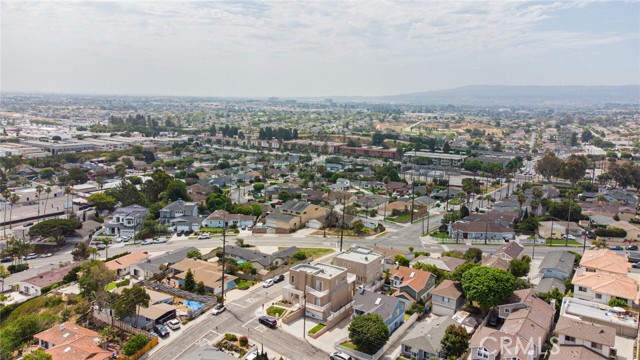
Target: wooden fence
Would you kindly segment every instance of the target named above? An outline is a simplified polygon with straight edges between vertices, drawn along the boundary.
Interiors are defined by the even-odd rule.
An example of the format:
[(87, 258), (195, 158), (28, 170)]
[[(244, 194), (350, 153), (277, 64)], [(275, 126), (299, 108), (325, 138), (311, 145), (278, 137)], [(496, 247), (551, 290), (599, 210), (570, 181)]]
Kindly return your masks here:
[(158, 337), (153, 337), (145, 346), (133, 355), (129, 356), (124, 355), (120, 356), (119, 355), (119, 359), (130, 360), (138, 360), (158, 344), (159, 340), (158, 341)]
[(111, 325), (119, 329), (131, 334), (140, 334), (144, 335), (150, 339), (154, 338), (150, 333), (141, 329), (136, 328), (113, 317), (108, 314), (102, 312), (95, 308), (93, 310), (93, 318), (98, 322), (100, 322), (106, 325)]

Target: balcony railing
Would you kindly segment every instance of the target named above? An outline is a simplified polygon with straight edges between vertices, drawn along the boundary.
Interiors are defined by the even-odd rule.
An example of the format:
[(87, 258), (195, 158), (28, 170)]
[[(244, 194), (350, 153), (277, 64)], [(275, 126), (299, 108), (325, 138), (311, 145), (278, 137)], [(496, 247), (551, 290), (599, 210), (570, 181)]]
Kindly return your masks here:
[(329, 294), (329, 290), (328, 289), (324, 290), (317, 290), (307, 285), (306, 290), (307, 293), (319, 298), (323, 297)]

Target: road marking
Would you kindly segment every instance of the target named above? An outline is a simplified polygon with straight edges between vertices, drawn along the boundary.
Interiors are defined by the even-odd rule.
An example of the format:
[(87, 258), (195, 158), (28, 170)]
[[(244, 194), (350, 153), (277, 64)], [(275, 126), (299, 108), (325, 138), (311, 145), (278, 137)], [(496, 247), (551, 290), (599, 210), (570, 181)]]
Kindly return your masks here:
[(266, 326), (265, 326), (261, 324), (253, 328), (256, 330), (261, 333), (262, 333), (266, 330)]
[(242, 325), (242, 327), (247, 327), (247, 325), (259, 317), (257, 316), (254, 317)]

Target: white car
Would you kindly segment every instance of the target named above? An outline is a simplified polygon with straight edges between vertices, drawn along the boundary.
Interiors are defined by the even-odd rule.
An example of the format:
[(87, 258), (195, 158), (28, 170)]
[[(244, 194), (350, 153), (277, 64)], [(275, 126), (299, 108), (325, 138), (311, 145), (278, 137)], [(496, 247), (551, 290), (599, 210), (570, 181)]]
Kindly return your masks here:
[(52, 256), (54, 254), (50, 253), (46, 253), (48, 254), (44, 254), (39, 257), (43, 258), (47, 258)]
[(225, 306), (221, 304), (217, 304), (214, 308), (212, 312), (213, 315), (218, 315), (225, 311), (226, 309), (226, 307)]
[(165, 325), (170, 328), (170, 329), (175, 331), (176, 330), (180, 329), (181, 325), (178, 319), (173, 319), (168, 321), (167, 322)]
[(147, 239), (145, 240), (140, 244), (143, 245), (150, 245), (154, 243), (155, 242), (151, 239)]
[(266, 280), (262, 283), (262, 285), (265, 289), (266, 288), (270, 287), (274, 285), (274, 280), (272, 279), (268, 279)]
[(205, 233), (201, 234), (198, 238), (199, 239), (210, 239), (210, 233)]
[(343, 352), (334, 352), (330, 355), (330, 359), (333, 360), (352, 360), (353, 358), (349, 355)]
[(164, 237), (159, 237), (161, 238), (155, 239), (153, 241), (154, 244), (166, 243), (167, 241), (168, 240)]
[(119, 237), (115, 239), (116, 244), (117, 243), (119, 243), (123, 242), (123, 238)]

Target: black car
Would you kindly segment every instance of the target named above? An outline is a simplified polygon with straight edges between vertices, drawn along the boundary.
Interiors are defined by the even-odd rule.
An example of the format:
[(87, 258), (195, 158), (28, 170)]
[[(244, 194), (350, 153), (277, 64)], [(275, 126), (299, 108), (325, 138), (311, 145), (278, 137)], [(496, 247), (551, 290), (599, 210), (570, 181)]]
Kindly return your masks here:
[(162, 338), (169, 336), (169, 331), (167, 327), (163, 325), (155, 325), (153, 328), (153, 332), (157, 334)]
[(5, 263), (10, 262), (12, 261), (12, 257), (8, 256), (7, 257), (3, 257), (0, 261), (0, 262)]
[(281, 274), (276, 276), (273, 279), (274, 283), (278, 283), (284, 281), (285, 278), (284, 275)]
[(640, 269), (640, 262), (636, 262), (638, 263), (634, 263), (633, 262), (632, 267), (636, 269)]
[(268, 327), (273, 329), (277, 328), (277, 321), (275, 318), (268, 316), (260, 316), (259, 319), (259, 323), (260, 323)]
[(638, 245), (630, 245), (626, 247), (626, 250), (631, 251), (637, 251), (638, 249)]

